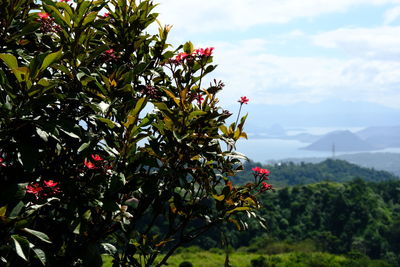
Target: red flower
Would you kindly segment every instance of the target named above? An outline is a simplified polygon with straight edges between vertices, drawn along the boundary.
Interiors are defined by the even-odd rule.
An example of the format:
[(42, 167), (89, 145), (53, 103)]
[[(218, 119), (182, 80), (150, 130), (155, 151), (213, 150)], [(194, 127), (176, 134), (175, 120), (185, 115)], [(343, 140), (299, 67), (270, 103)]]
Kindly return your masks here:
[(238, 101), (239, 103), (244, 104), (248, 104), (249, 100), (246, 96), (242, 96)]
[(179, 62), (180, 62), (187, 58), (188, 56), (189, 58), (189, 54), (188, 54), (184, 52), (181, 52), (183, 53), (178, 53), (180, 54), (176, 55), (175, 60)]
[(202, 48), (196, 49), (194, 52), (195, 55), (202, 56), (207, 56), (207, 57), (212, 55), (214, 48), (215, 47), (209, 47), (204, 49)]
[(96, 168), (95, 164), (91, 163), (93, 162), (87, 161), (85, 158), (84, 163), (84, 165), (89, 169), (95, 169)]
[(91, 156), (93, 160), (97, 161), (101, 161), (104, 159), (102, 158), (97, 154), (92, 154)]
[(6, 167), (6, 163), (5, 165), (4, 160), (1, 156), (0, 158), (0, 166), (5, 167)]
[(54, 180), (50, 180), (48, 181), (44, 181), (44, 184), (48, 187), (54, 187), (59, 183), (52, 181)]
[(108, 49), (110, 50), (106, 50), (105, 53), (109, 55), (113, 54), (115, 52), (114, 49)]
[(110, 16), (110, 12), (106, 12), (105, 14), (104, 12), (103, 18), (106, 18)]
[(38, 12), (38, 17), (39, 15), (40, 19), (45, 20), (49, 19), (50, 15), (48, 13), (44, 12), (40, 12), (39, 14)]
[(71, 0), (60, 0), (60, 2), (66, 2), (66, 3), (70, 1)]
[(36, 197), (38, 197), (38, 195), (43, 189), (38, 183), (34, 183), (34, 184), (26, 186), (26, 192), (28, 193), (35, 194)]
[(268, 181), (268, 176), (270, 173), (270, 171), (269, 170), (258, 167), (254, 167), (256, 168), (252, 168), (252, 171), (256, 172), (254, 173), (255, 177), (258, 176), (259, 176), (264, 179), (267, 179)]
[(214, 47), (208, 47), (210, 48), (206, 48), (203, 53), (204, 56), (211, 56), (214, 49)]
[(265, 182), (262, 182), (262, 185), (260, 191), (263, 192), (267, 190), (271, 190), (272, 189), (272, 185), (269, 184)]

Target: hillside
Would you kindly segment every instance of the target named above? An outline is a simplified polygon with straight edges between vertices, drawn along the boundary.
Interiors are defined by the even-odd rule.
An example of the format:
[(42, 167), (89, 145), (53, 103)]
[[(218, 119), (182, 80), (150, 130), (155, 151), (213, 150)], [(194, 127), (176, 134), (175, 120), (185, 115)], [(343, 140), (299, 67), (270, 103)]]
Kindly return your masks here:
[[(275, 186), (280, 187), (289, 185), (308, 184), (324, 181), (347, 182), (357, 178), (367, 181), (376, 182), (392, 180), (398, 180), (398, 177), (386, 171), (380, 171), (359, 166), (343, 160), (338, 160), (328, 159), (318, 163), (305, 163), (295, 164), (291, 162), (287, 163), (275, 164), (270, 166), (266, 166), (271, 172), (270, 179), (270, 183)], [(261, 164), (249, 161), (245, 165), (244, 171), (239, 173), (233, 180), (238, 183), (244, 183), (253, 179), (251, 168), (258, 166)]]
[(364, 151), (373, 150), (374, 148), (373, 146), (356, 135), (349, 131), (335, 131), (322, 136), (320, 139), (307, 146), (303, 148), (307, 150), (322, 151), (332, 151), (334, 145), (335, 151), (347, 152), (348, 151)]
[[(318, 250), (338, 254), (356, 253), (360, 255), (365, 254), (374, 259), (383, 259), (391, 262), (393, 266), (400, 266), (400, 221), (399, 212), (400, 206), (400, 181), (392, 181), (376, 183), (362, 181), (360, 178), (347, 183), (325, 182), (299, 186), (288, 187), (260, 195), (260, 199), (263, 206), (260, 211), (262, 217), (266, 219), (267, 230), (258, 227), (255, 221), (249, 221), (250, 230), (241, 232), (233, 230), (233, 224), (223, 229), (234, 247), (246, 246), (248, 252), (271, 254), (303, 250), (313, 251)], [(207, 248), (218, 246), (216, 242), (220, 233), (215, 229), (199, 240), (194, 244)]]
[[(364, 153), (345, 154), (336, 156), (336, 159), (342, 160), (367, 168), (372, 168), (376, 170), (381, 170), (389, 172), (399, 177), (400, 177), (400, 153), (376, 152), (372, 153), (368, 152), (362, 152)], [(296, 164), (300, 164), (301, 162), (308, 163), (319, 163), (327, 159), (325, 158), (312, 157), (308, 158), (289, 158), (277, 161), (273, 160), (267, 162), (273, 165), (282, 162), (292, 162)]]
[(380, 148), (396, 147), (400, 147), (400, 126), (389, 126), (385, 127), (369, 127), (358, 132), (356, 134), (364, 140), (375, 147)]

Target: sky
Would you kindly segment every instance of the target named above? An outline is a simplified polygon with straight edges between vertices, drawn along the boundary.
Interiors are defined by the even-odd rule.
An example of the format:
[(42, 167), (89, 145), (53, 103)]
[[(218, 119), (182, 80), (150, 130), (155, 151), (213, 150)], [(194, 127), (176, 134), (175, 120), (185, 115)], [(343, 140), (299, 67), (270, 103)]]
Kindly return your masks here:
[(227, 85), (220, 95), (221, 103), (227, 105), (235, 102), (242, 96), (247, 96), (254, 104), (292, 105), (298, 103), (323, 103), (329, 101), (367, 102), (386, 106), (391, 108), (400, 109), (400, 0), (201, 0), (158, 0), (159, 5), (155, 11), (160, 13), (159, 20), (164, 24), (174, 25), (168, 39), (175, 47), (189, 40), (197, 47), (214, 47), (214, 61), (218, 66), (217, 70), (209, 75), (210, 79), (221, 80)]

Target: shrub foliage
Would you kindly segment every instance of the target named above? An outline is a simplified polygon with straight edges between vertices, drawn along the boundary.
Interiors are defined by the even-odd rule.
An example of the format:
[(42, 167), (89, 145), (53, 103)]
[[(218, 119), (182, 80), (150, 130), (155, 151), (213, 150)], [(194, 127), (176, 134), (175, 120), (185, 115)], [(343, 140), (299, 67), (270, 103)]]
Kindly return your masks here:
[[(242, 131), (246, 116), (229, 125), (225, 125), (231, 113), (219, 107), (216, 95), (223, 87), (223, 83), (214, 80), (210, 85), (205, 86), (204, 77), (216, 68), (212, 63), (213, 48), (194, 48), (191, 42), (174, 49), (166, 42), (171, 26), (162, 26), (156, 19), (155, 4), (147, 0), (79, 0), (69, 1), (0, 0), (0, 178), (1, 183), (0, 206), (0, 261), (7, 266), (25, 266), (41, 264), (48, 266), (102, 266), (101, 253), (114, 256), (114, 266), (159, 266), (165, 264), (169, 256), (180, 246), (191, 241), (212, 227), (228, 220), (242, 230), (246, 225), (238, 216), (245, 212), (255, 217), (253, 210), (259, 206), (256, 196), (262, 189), (262, 175), (255, 175), (255, 181), (244, 186), (233, 186), (229, 179), (242, 167), (240, 154), (234, 151), (235, 141), (247, 135)], [(152, 34), (148, 27), (156, 22), (160, 25), (157, 32)], [(161, 221), (169, 222), (165, 228), (157, 229), (156, 224)], [(158, 253), (165, 256), (155, 263)]]

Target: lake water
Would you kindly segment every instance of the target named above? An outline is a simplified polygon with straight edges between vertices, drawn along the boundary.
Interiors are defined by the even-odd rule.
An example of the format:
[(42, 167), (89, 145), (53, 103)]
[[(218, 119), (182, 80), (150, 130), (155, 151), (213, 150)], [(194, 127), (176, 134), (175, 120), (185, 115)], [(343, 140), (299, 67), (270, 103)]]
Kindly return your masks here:
[[(272, 139), (250, 139), (248, 140), (242, 139), (238, 141), (236, 147), (238, 152), (245, 154), (251, 160), (263, 163), (267, 162), (269, 160), (277, 160), (289, 158), (321, 157), (332, 157), (332, 152), (315, 151), (304, 150), (299, 149), (308, 145), (308, 143), (304, 143), (299, 141), (294, 140)], [(372, 151), (366, 151), (369, 152), (387, 152), (400, 153), (400, 148), (389, 148), (380, 150)], [(360, 151), (356, 152), (336, 152), (335, 156), (345, 154), (359, 153)]]

